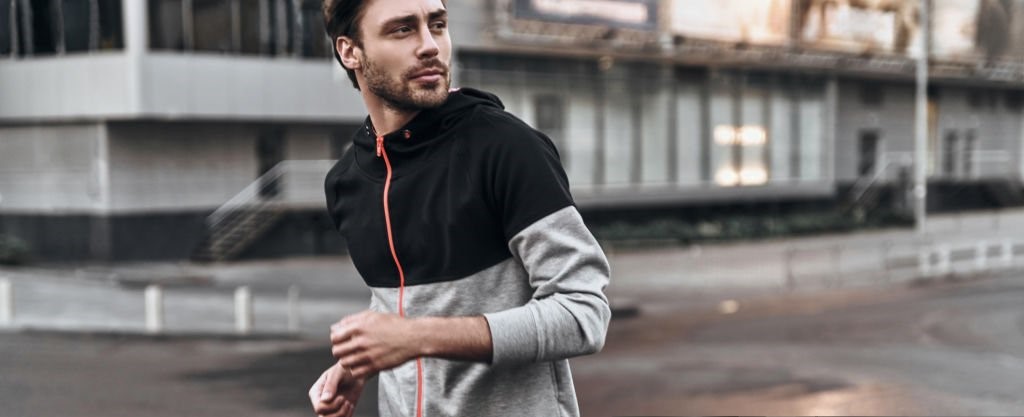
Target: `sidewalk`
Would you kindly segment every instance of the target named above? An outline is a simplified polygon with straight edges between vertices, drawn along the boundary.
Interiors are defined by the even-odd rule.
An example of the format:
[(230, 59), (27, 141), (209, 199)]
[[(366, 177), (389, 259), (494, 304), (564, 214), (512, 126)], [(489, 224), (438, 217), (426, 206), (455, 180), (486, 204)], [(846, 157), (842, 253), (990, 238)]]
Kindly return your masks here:
[[(14, 328), (84, 331), (144, 332), (144, 286), (154, 283), (163, 286), (165, 329), (170, 334), (193, 333), (234, 334), (234, 289), (246, 285), (253, 291), (254, 331), (256, 335), (283, 335), (288, 333), (288, 287), (300, 287), (300, 335), (308, 337), (325, 337), (329, 325), (343, 316), (365, 309), (370, 295), (348, 257), (289, 259), (218, 264), (154, 263), (74, 267), (0, 267), (0, 277), (12, 281), (14, 293)], [(614, 276), (608, 292), (614, 308), (635, 306), (644, 309), (659, 303), (716, 303), (727, 298), (768, 292), (813, 291), (825, 288), (871, 285), (890, 285), (918, 277), (917, 260), (919, 248), (935, 243), (963, 243), (971, 245), (980, 240), (1024, 239), (1017, 230), (1024, 230), (1024, 210), (932, 216), (927, 233), (919, 235), (911, 229), (888, 230), (700, 246), (629, 250), (607, 249)], [(1024, 240), (1017, 245), (1024, 251)]]

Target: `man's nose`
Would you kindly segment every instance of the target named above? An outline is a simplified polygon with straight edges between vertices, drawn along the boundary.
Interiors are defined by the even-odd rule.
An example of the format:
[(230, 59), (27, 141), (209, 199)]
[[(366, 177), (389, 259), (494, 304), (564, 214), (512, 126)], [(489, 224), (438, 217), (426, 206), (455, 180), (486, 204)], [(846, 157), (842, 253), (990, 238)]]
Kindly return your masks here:
[(421, 44), (417, 51), (417, 56), (420, 58), (429, 58), (439, 54), (439, 47), (434, 37), (434, 33), (428, 29), (420, 31)]

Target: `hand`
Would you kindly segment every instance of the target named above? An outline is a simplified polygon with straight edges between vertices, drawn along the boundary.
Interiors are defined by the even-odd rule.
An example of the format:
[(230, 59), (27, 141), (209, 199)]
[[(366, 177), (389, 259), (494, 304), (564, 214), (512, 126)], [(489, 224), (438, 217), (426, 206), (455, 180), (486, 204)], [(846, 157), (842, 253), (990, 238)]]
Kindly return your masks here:
[(354, 378), (348, 370), (337, 363), (322, 374), (309, 390), (309, 397), (315, 412), (321, 417), (351, 417), (364, 388), (365, 380)]
[(345, 318), (331, 326), (332, 353), (341, 365), (349, 369), (355, 378), (363, 379), (381, 371), (393, 368), (422, 355), (418, 350), (421, 344), (415, 339), (415, 329), (411, 320), (392, 314), (386, 314), (369, 311), (365, 311)]

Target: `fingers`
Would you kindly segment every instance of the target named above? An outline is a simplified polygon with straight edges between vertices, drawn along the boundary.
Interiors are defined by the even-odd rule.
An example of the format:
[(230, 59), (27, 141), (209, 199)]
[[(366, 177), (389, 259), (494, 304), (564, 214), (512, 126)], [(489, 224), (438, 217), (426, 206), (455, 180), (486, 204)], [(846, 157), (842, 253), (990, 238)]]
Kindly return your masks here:
[(351, 408), (353, 404), (346, 398), (340, 396), (333, 399), (329, 402), (320, 402), (314, 408), (314, 412), (318, 415), (326, 416), (345, 415), (343, 412), (347, 406)]
[(344, 370), (340, 364), (337, 364), (333, 366), (325, 373), (326, 375), (322, 390), (319, 397), (320, 402), (329, 402), (334, 398), (336, 394), (344, 373)]
[(339, 322), (331, 326), (330, 338), (331, 344), (338, 344), (343, 342), (351, 338), (351, 327), (343, 324), (343, 322)]
[(313, 405), (314, 409), (320, 401), (322, 391), (326, 380), (327, 373), (326, 371), (320, 375), (320, 377), (314, 383), (311, 387), (308, 393), (311, 403)]
[(347, 402), (336, 411), (326, 412), (322, 414), (318, 414), (319, 417), (351, 417), (354, 413), (354, 404)]
[(364, 365), (362, 366), (358, 366), (354, 368), (350, 368), (350, 371), (354, 378), (361, 379), (365, 379), (370, 377), (380, 371), (369, 365)]
[(363, 321), (365, 317), (371, 316), (373, 313), (369, 311), (364, 311), (359, 313), (345, 317), (334, 324), (330, 327), (331, 334), (330, 338), (332, 344), (340, 343), (352, 337), (354, 333), (360, 327), (359, 323)]
[(344, 343), (336, 344), (332, 345), (331, 349), (332, 355), (337, 359), (341, 359), (347, 356), (351, 356), (356, 352), (361, 349), (356, 341), (350, 340)]

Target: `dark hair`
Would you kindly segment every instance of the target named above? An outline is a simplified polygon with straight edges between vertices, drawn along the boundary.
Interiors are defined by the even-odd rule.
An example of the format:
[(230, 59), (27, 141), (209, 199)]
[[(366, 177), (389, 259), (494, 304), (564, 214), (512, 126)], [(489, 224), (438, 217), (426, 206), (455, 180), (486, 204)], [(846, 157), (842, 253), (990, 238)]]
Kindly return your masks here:
[(332, 40), (332, 49), (336, 59), (346, 71), (349, 78), (356, 89), (360, 89), (356, 78), (355, 71), (344, 66), (337, 51), (337, 39), (343, 36), (351, 38), (357, 45), (361, 44), (359, 29), (359, 23), (362, 17), (367, 1), (363, 0), (323, 0), (323, 11), (326, 35)]

